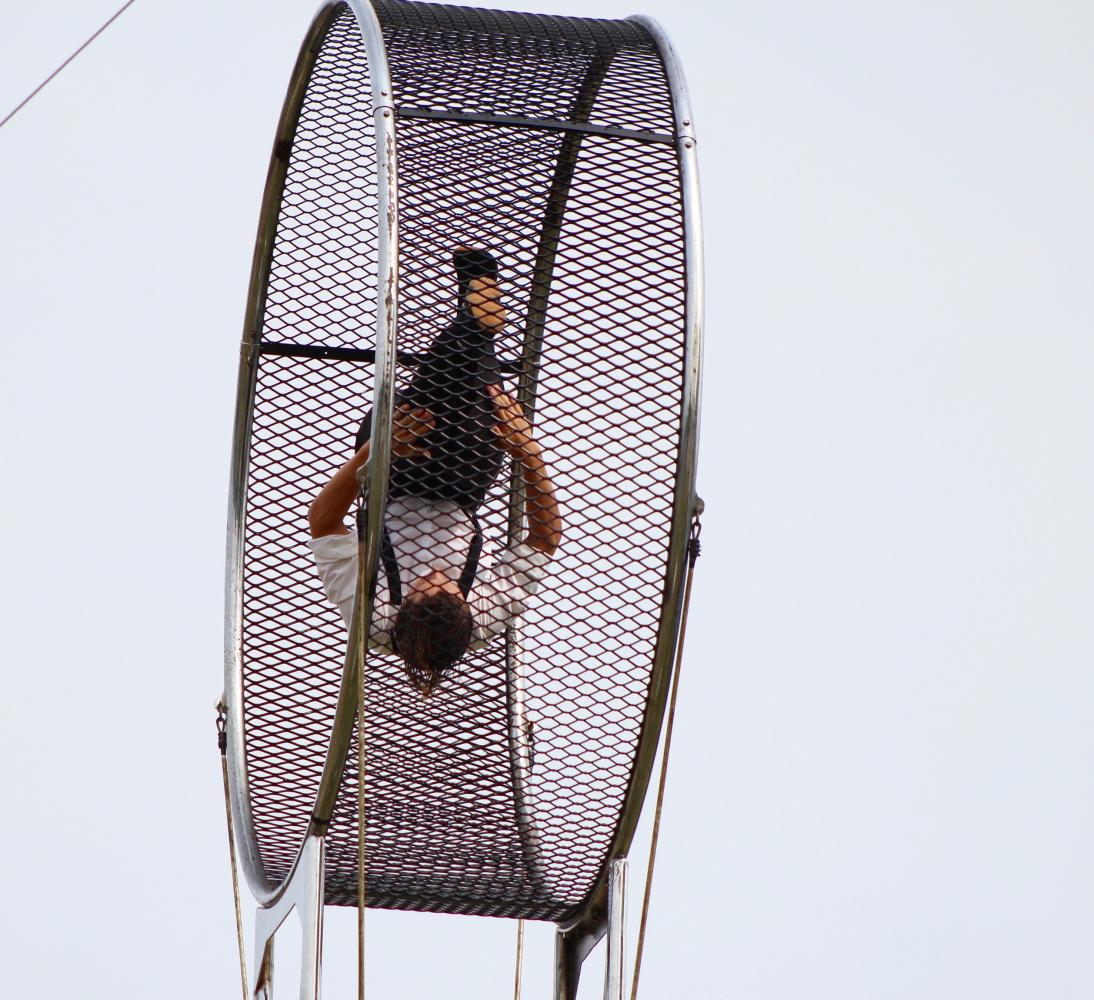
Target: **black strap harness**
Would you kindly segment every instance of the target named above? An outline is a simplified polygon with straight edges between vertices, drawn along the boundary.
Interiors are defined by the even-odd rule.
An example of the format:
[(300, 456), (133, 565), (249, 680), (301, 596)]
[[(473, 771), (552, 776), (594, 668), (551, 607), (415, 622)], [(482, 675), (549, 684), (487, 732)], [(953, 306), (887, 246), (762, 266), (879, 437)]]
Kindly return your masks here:
[[(386, 522), (382, 525), (380, 554), (388, 583), (390, 605), (397, 608), (402, 604), (403, 598), (400, 576), (396, 555), (391, 540)], [(480, 522), (475, 512), (470, 510), (465, 510), (473, 527), (473, 536), (466, 560), (458, 582), (461, 594), (466, 599), (474, 582), (483, 545), (483, 534)]]

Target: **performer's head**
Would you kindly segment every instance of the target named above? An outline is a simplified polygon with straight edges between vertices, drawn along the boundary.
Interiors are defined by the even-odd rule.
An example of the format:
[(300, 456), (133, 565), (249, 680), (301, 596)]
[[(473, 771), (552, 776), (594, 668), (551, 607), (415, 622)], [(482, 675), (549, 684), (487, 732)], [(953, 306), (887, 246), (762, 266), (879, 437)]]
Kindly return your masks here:
[(505, 326), (506, 314), (501, 301), (498, 283), (498, 264), (494, 257), (485, 250), (462, 248), (454, 249), (452, 260), (458, 276), (460, 309), (470, 316), (481, 328), (493, 334), (500, 333)]
[(457, 583), (438, 570), (417, 579), (410, 587), (396, 614), (393, 631), (394, 647), (403, 660), (408, 679), (417, 690), (428, 696), (439, 685), (445, 674), (465, 653), (471, 641), (473, 626), (471, 611)]

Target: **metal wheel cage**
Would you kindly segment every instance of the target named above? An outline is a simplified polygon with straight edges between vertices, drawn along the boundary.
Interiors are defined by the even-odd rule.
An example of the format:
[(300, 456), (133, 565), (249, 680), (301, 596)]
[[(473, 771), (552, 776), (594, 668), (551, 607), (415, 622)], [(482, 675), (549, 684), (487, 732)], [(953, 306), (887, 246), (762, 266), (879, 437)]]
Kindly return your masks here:
[[(268, 273), (293, 135), (315, 62), (330, 26), (344, 4), (350, 6), (362, 31), (369, 65), (376, 130), (381, 213), (376, 344), (375, 408), (369, 490), (366, 567), (374, 576), (386, 486), (395, 363), (395, 315), (398, 298), (397, 253), (397, 193), (394, 114), (383, 39), (375, 11), (365, 0), (325, 0), (307, 34), (290, 81), (268, 172), (253, 263), (240, 365), (231, 469), (226, 590), (225, 689), (227, 698), (231, 798), (242, 865), (253, 893), (262, 907), (278, 901), (300, 863), (304, 842), (290, 872), (278, 885), (267, 876), (261, 860), (250, 803), (242, 711), (242, 534), (246, 514), (251, 415)], [(671, 89), (682, 196), (686, 274), (684, 369), (676, 482), (661, 618), (648, 698), (629, 785), (609, 853), (593, 891), (563, 926), (578, 962), (603, 932), (608, 871), (611, 858), (626, 856), (638, 821), (657, 750), (680, 623), (683, 579), (690, 521), (695, 505), (695, 458), (698, 430), (703, 282), (698, 183), (694, 130), (684, 80), (670, 43), (658, 24), (648, 17), (634, 18), (655, 40)], [(325, 767), (313, 811), (320, 824), (331, 816), (349, 749), (356, 711), (356, 633), (349, 643)], [(546, 225), (540, 242), (544, 281), (541, 309), (545, 308), (552, 260), (551, 233)], [(534, 412), (537, 386), (534, 378), (520, 381), (521, 401)], [(526, 358), (534, 358), (539, 348), (535, 335), (525, 342)], [(371, 610), (357, 609), (355, 632)], [(565, 169), (560, 159), (559, 180), (565, 186)], [(520, 514), (515, 502), (511, 531)], [(518, 699), (511, 683), (510, 699)]]

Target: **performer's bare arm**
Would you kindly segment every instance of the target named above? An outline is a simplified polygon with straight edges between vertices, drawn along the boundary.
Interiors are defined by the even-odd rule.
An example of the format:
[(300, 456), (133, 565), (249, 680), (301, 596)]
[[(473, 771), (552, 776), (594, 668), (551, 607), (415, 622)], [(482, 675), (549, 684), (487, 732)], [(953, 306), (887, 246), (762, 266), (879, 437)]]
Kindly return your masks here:
[(528, 525), (528, 533), (524, 543), (550, 556), (554, 555), (561, 541), (563, 524), (554, 486), (550, 479), (540, 445), (534, 439), (532, 429), (519, 404), (496, 385), (488, 385), (487, 389), (493, 398), (499, 421), (494, 429), (500, 444), (521, 467), (525, 490), (525, 515)]
[[(521, 467), (525, 490), (525, 515), (529, 530), (524, 543), (553, 557), (561, 541), (562, 520), (554, 486), (550, 479), (540, 445), (534, 439), (531, 427), (518, 403), (496, 386), (487, 385), (498, 413), (498, 423), (495, 428), (499, 443)], [(344, 521), (357, 495), (357, 472), (368, 460), (371, 445), (367, 442), (338, 471), (314, 499), (309, 511), (309, 527), (313, 538), (350, 533)], [(416, 441), (434, 427), (434, 418), (428, 410), (402, 405), (394, 414), (392, 451), (398, 458), (421, 453), (428, 458), (428, 451)]]
[[(309, 526), (312, 537), (316, 538), (350, 533), (344, 521), (358, 493), (357, 472), (368, 460), (371, 442), (367, 442), (340, 468), (315, 498), (309, 510)], [(392, 453), (399, 458), (419, 454), (428, 457), (428, 450), (417, 444), (417, 440), (434, 427), (434, 417), (424, 408), (414, 409), (404, 404), (395, 411), (393, 418)]]

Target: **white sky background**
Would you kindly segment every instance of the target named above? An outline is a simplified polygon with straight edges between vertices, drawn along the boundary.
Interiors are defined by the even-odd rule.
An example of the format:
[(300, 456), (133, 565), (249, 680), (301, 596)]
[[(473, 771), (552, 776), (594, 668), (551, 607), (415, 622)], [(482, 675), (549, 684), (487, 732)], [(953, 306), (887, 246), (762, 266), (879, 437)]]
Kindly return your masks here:
[[(1094, 8), (1085, 2), (738, 3), (537, 1), (535, 10), (617, 16), (644, 9), (664, 24), (685, 62), (700, 134), (708, 251), (707, 357), (700, 490), (708, 500), (642, 995), (793, 1000), (1087, 998), (1094, 987), (1094, 622), (1094, 324), (1094, 68)], [(0, 740), (4, 801), (0, 992), (7, 996), (234, 997), (239, 993), (212, 701), (221, 688), (222, 563), (231, 415), (247, 276), (269, 148), (285, 85), (314, 5), (295, 0), (140, 2), (0, 133), (0, 380), (6, 489), (0, 494), (4, 675)], [(382, 1000), (509, 997), (514, 925), (500, 921), (376, 913), (370, 918), (369, 995)], [(112, 12), (114, 2), (59, 0), (45, 6), (6, 4), (0, 15), (0, 113), (4, 113)], [(328, 910), (326, 996), (353, 995), (353, 911)], [(529, 935), (525, 998), (545, 1000), (550, 990), (551, 928), (537, 924)], [(280, 947), (279, 996), (295, 997), (295, 941)], [(600, 995), (599, 963), (589, 962), (582, 997)], [(633, 917), (640, 897), (641, 842), (632, 869)]]

